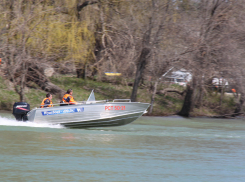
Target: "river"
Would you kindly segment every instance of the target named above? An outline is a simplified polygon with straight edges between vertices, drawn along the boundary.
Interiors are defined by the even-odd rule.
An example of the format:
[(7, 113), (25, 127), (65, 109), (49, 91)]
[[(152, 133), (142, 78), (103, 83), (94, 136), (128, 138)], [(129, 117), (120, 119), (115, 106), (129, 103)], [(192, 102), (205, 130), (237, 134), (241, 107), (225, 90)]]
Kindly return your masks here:
[(1, 181), (18, 181), (22, 182), (31, 181), (87, 181), (124, 182), (133, 182), (137, 181), (144, 182), (154, 181), (165, 182), (203, 182), (228, 182), (245, 181), (245, 120), (216, 119), (198, 118), (187, 119), (179, 117), (142, 117), (130, 124), (118, 127), (86, 129), (69, 129), (58, 126), (54, 126), (46, 124), (41, 125), (28, 122), (18, 122), (14, 120), (10, 113), (0, 112), (0, 173)]

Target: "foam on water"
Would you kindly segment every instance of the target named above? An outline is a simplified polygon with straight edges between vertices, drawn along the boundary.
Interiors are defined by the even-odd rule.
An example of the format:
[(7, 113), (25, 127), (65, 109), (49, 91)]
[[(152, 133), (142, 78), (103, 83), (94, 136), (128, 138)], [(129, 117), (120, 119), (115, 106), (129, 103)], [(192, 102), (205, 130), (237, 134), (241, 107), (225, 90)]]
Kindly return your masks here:
[(24, 122), (16, 121), (15, 119), (11, 119), (3, 117), (0, 116), (0, 125), (9, 126), (19, 126), (34, 127), (40, 127), (44, 128), (42, 127), (55, 128), (64, 128), (63, 126), (59, 125), (54, 125), (47, 123), (40, 123), (28, 122)]

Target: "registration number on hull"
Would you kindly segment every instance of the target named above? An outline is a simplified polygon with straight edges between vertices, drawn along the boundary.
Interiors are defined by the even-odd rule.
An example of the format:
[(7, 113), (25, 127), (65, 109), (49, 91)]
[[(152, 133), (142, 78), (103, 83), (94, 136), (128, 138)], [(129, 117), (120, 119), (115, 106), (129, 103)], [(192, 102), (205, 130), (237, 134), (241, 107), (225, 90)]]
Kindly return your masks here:
[(126, 110), (126, 107), (124, 106), (105, 106), (105, 111), (118, 110)]

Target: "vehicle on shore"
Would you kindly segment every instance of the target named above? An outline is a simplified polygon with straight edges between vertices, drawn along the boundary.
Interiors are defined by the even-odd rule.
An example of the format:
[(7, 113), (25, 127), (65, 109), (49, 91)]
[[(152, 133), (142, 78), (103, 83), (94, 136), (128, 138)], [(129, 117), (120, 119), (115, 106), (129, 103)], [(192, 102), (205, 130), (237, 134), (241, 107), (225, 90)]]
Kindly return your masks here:
[(60, 104), (53, 104), (53, 107), (35, 108), (30, 111), (30, 107), (28, 103), (16, 102), (13, 107), (13, 114), (17, 120), (22, 121), (29, 121), (37, 123), (41, 123), (58, 124), (71, 128), (83, 128), (96, 127), (119, 126), (129, 124), (147, 112), (147, 110), (150, 104), (148, 103), (133, 102), (129, 99), (115, 99), (111, 101), (105, 100), (96, 101), (95, 99), (94, 92), (92, 91), (87, 101), (78, 102), (76, 105), (71, 105), (59, 103)]
[(181, 85), (179, 86), (184, 86), (184, 88), (187, 84), (187, 81), (186, 80), (182, 78), (168, 77), (166, 78), (165, 79), (165, 83), (176, 84)]
[(189, 72), (183, 69), (181, 69), (179, 70), (170, 72), (170, 73), (163, 75), (163, 79), (162, 77), (163, 82), (171, 84), (176, 84), (181, 86), (186, 87), (187, 83), (189, 83), (190, 82), (192, 78), (192, 74)]

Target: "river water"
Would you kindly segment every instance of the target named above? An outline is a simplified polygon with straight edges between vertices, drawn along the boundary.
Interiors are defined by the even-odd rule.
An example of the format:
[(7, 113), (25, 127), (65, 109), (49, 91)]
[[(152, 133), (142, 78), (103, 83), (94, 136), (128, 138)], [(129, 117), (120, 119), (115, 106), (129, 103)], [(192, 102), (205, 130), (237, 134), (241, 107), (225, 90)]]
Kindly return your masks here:
[(18, 181), (22, 182), (31, 181), (94, 181), (117, 182), (133, 182), (137, 181), (144, 182), (154, 181), (189, 182), (208, 182), (212, 181), (217, 182), (228, 182), (245, 181), (245, 120), (204, 119), (200, 118), (188, 119), (177, 117), (142, 117), (130, 124), (118, 127), (86, 129), (71, 129), (45, 124), (40, 125), (32, 123), (28, 123), (16, 122), (9, 113), (2, 113), (0, 115), (0, 181)]

